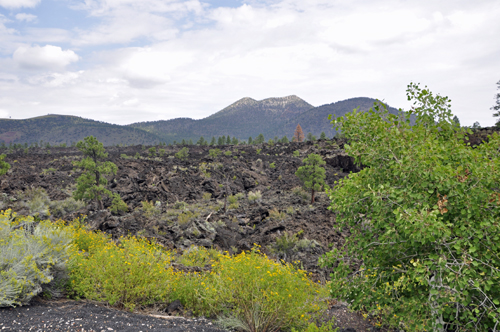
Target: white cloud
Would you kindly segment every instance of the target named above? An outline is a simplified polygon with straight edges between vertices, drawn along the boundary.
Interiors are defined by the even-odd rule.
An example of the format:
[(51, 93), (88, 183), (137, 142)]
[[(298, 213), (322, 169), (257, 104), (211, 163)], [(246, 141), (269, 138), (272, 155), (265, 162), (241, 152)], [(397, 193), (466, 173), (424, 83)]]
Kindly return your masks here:
[[(490, 109), (500, 72), (498, 33), (500, 26), (500, 2), (494, 0), (456, 1), (423, 0), (418, 2), (392, 0), (354, 1), (336, 0), (291, 0), (245, 1), (246, 5), (235, 8), (210, 7), (199, 1), (159, 0), (86, 0), (79, 5), (93, 20), (90, 26), (64, 30), (56, 24), (53, 31), (38, 29), (9, 32), (0, 24), (0, 39), (9, 36), (10, 54), (15, 50), (14, 57), (0, 60), (0, 70), (17, 76), (0, 81), (0, 91), (10, 99), (0, 102), (0, 108), (28, 116), (51, 113), (58, 108), (69, 113), (121, 124), (185, 116), (201, 118), (217, 111), (242, 97), (248, 96), (257, 99), (296, 94), (315, 106), (357, 96), (364, 96), (384, 99), (394, 107), (408, 107), (405, 96), (406, 85), (412, 81), (428, 85), (433, 91), (451, 97), (453, 109), (463, 124), (471, 124), (478, 119), (482, 125), (494, 124)], [(61, 69), (79, 59), (74, 50), (86, 57), (79, 64), (85, 72), (69, 72)], [(74, 51), (51, 46), (39, 47), (19, 46), (32, 43), (60, 45), (71, 44)], [(17, 68), (48, 68), (56, 71), (30, 73)]]
[(15, 15), (15, 18), (20, 21), (22, 21), (31, 22), (36, 20), (37, 16), (35, 15), (24, 13), (19, 13)]
[(0, 6), (5, 8), (12, 9), (20, 8), (25, 7), (32, 8), (36, 6), (37, 4), (41, 2), (41, 0), (0, 0)]
[[(117, 44), (124, 44), (141, 38), (145, 38), (152, 41), (166, 40), (174, 38), (177, 34), (179, 30), (175, 25), (175, 21), (185, 19), (189, 14), (200, 15), (203, 11), (205, 6), (197, 0), (182, 1), (178, 0), (88, 0), (75, 7), (80, 10), (84, 10), (88, 12), (90, 16), (102, 19), (102, 22), (91, 30), (78, 30), (79, 36), (73, 43), (77, 45), (94, 45), (114, 43)], [(184, 22), (184, 26), (189, 26), (193, 23)]]
[(41, 47), (36, 45), (34, 46), (21, 46), (17, 48), (13, 55), (13, 59), (19, 67), (26, 69), (61, 69), (73, 62), (77, 62), (79, 58), (77, 54), (71, 50), (62, 50), (61, 47), (49, 45)]

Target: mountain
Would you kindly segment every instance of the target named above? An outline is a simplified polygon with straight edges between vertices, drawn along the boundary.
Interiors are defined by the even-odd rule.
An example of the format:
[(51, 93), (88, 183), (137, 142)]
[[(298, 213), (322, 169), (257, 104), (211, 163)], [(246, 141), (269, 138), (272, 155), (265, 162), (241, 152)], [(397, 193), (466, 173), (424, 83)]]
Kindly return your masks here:
[[(336, 134), (328, 119), (328, 115), (341, 116), (357, 107), (361, 111), (366, 111), (372, 107), (375, 99), (362, 97), (349, 99), (315, 107), (295, 95), (278, 98), (270, 98), (258, 101), (251, 98), (243, 98), (221, 110), (203, 119), (197, 120), (186, 118), (135, 123), (124, 126), (116, 125), (82, 118), (74, 116), (56, 115), (50, 115), (22, 120), (0, 119), (0, 141), (7, 143), (31, 143), (43, 141), (52, 145), (64, 143), (69, 144), (81, 140), (87, 136), (92, 135), (107, 146), (120, 144), (133, 145), (139, 144), (152, 145), (161, 142), (169, 143), (192, 140), (196, 142), (202, 135), (207, 141), (213, 137), (226, 136), (235, 137), (241, 140), (246, 140), (250, 137), (254, 138), (262, 133), (266, 139), (286, 136), (291, 140), (296, 126), (300, 124), (305, 134), (310, 132), (317, 137), (324, 131), (328, 137), (332, 137)], [(396, 114), (397, 110), (389, 107), (390, 112)]]
[(106, 146), (121, 144), (131, 145), (140, 144), (154, 144), (161, 141), (159, 136), (153, 133), (131, 127), (117, 125), (86, 119), (80, 117), (54, 114), (50, 115), (20, 120), (14, 119), (0, 119), (0, 140), (7, 144), (12, 143), (26, 143), (28, 144), (44, 142), (53, 145), (65, 144), (69, 145), (91, 135), (95, 137)]
[(179, 141), (183, 139), (197, 141), (201, 135), (206, 139), (216, 136), (228, 136), (235, 137), (246, 140), (251, 136), (254, 137), (261, 133), (266, 137), (275, 137), (277, 128), (281, 127), (284, 119), (289, 118), (293, 118), (314, 107), (295, 95), (279, 98), (270, 98), (259, 101), (247, 97), (239, 100), (220, 111), (206, 118), (199, 120), (195, 120), (183, 118), (169, 120), (165, 121), (143, 122), (131, 124), (130, 127), (139, 128), (156, 134), (162, 137), (164, 141), (170, 141), (175, 140)]
[[(336, 132), (328, 117), (331, 113), (333, 119), (335, 117), (340, 117), (352, 111), (356, 108), (360, 111), (367, 111), (374, 106), (373, 105), (376, 100), (371, 98), (363, 97), (357, 97), (313, 108), (296, 116), (295, 118), (286, 119), (283, 125), (283, 129), (280, 132), (279, 136), (287, 135), (289, 137), (292, 135), (297, 125), (300, 124), (305, 135), (310, 132), (318, 138), (321, 132), (325, 132), (327, 137), (333, 137)], [(389, 113), (398, 114), (398, 110), (392, 107), (387, 106)]]

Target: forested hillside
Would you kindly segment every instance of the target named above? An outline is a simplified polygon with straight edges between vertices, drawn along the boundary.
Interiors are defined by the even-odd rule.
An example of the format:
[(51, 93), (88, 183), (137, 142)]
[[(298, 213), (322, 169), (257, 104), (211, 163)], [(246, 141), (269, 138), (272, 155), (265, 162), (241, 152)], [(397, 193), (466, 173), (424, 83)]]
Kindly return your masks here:
[(106, 146), (121, 144), (129, 145), (144, 144), (155, 144), (161, 140), (156, 134), (147, 132), (138, 128), (117, 125), (86, 119), (80, 117), (63, 115), (48, 115), (46, 116), (20, 120), (6, 119), (0, 119), (0, 140), (7, 144), (12, 143), (33, 145), (35, 143), (44, 145), (48, 143), (52, 145), (56, 145), (65, 144), (70, 145), (88, 136), (94, 136)]
[[(140, 122), (121, 126), (74, 116), (58, 115), (50, 115), (22, 120), (0, 119), (0, 143), (9, 144), (31, 144), (69, 145), (88, 136), (94, 136), (106, 146), (119, 145), (136, 145), (141, 144), (150, 145), (162, 142), (168, 144), (182, 141), (196, 143), (201, 137), (210, 142), (212, 138), (225, 137), (237, 138), (241, 142), (263, 134), (266, 141), (271, 138), (287, 136), (290, 140), (298, 123), (306, 135), (310, 133), (318, 138), (323, 131), (330, 138), (336, 135), (327, 115), (341, 116), (355, 108), (365, 111), (372, 107), (375, 99), (363, 97), (355, 98), (315, 107), (298, 97), (293, 95), (280, 98), (270, 98), (259, 101), (249, 98), (243, 98), (223, 109), (203, 119), (180, 118), (147, 122)], [(388, 108), (391, 113), (397, 113), (396, 108)]]

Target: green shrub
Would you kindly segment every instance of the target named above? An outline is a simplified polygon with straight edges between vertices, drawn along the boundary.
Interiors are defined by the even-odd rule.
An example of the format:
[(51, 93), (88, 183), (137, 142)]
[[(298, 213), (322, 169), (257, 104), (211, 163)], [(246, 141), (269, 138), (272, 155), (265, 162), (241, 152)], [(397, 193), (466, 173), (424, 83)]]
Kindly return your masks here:
[(198, 215), (190, 211), (186, 211), (178, 215), (178, 224), (181, 225), (188, 223), (191, 220), (197, 217)]
[(41, 221), (37, 226), (32, 217), (16, 217), (15, 213), (8, 210), (0, 213), (0, 307), (13, 306), (26, 304), (35, 296), (46, 290), (49, 295), (54, 296), (61, 292), (66, 276), (66, 265), (70, 257), (71, 233), (63, 228), (53, 224), (49, 220)]
[(186, 160), (188, 158), (189, 154), (189, 149), (186, 147), (184, 147), (181, 149), (176, 153), (175, 152), (175, 157), (181, 160)]
[(158, 151), (159, 156), (161, 157), (165, 156), (166, 152), (166, 150), (162, 148), (161, 147)]
[(302, 198), (302, 199), (306, 201), (310, 201), (311, 198), (309, 193), (305, 191), (302, 187), (298, 186), (293, 188), (292, 191), (293, 194), (298, 196)]
[(258, 190), (254, 192), (250, 191), (248, 194), (248, 199), (250, 202), (254, 202), (259, 201), (262, 199), (262, 195), (260, 190)]
[(203, 162), (203, 163), (200, 164), (199, 167), (200, 172), (204, 178), (210, 178), (212, 173), (208, 172), (209, 165), (208, 164)]
[(141, 202), (143, 214), (148, 218), (156, 217), (160, 215), (161, 213), (161, 203), (158, 201), (155, 203), (147, 201), (143, 201)]
[(173, 209), (181, 210), (185, 210), (187, 208), (188, 204), (186, 202), (182, 201), (177, 201), (172, 205)]
[(155, 157), (156, 155), (156, 147), (152, 147), (148, 149), (148, 153), (149, 157)]
[(216, 148), (218, 149), (210, 149), (209, 152), (209, 156), (213, 158), (216, 158), (222, 153), (220, 149)]
[(72, 213), (85, 207), (85, 204), (81, 201), (76, 201), (73, 197), (69, 197), (65, 199), (60, 201), (54, 201), (50, 202), (50, 214), (57, 218), (61, 218), (66, 215)]
[(208, 202), (209, 201), (211, 200), (212, 194), (207, 192), (203, 193), (203, 200)]
[(273, 169), (276, 167), (275, 164), (275, 162), (273, 162), (269, 164), (269, 167)]
[(287, 218), (287, 214), (283, 211), (280, 211), (276, 208), (274, 208), (269, 211), (269, 218), (274, 220), (281, 221)]
[(49, 173), (55, 172), (58, 170), (52, 167), (51, 167), (47, 169), (42, 169), (42, 173), (41, 174), (45, 175)]
[(300, 154), (299, 150), (294, 150), (296, 151), (292, 151), (294, 152), (292, 153), (294, 157), (299, 157), (300, 155)]
[[(324, 324), (319, 327), (316, 324), (312, 323), (308, 325), (306, 329), (300, 331), (305, 332), (337, 332), (339, 328), (335, 328), (334, 325), (335, 325), (333, 320), (329, 322)], [(293, 328), (292, 327), (292, 332), (299, 332), (299, 331)]]
[(230, 195), (229, 197), (228, 195), (228, 200), (229, 204), (233, 204), (238, 202), (238, 198), (236, 196), (232, 195)]
[(35, 188), (31, 187), (18, 195), (22, 205), (28, 208), (30, 215), (37, 215), (41, 217), (46, 217), (49, 215), (50, 199), (44, 188), (39, 187)]
[[(336, 216), (339, 229), (349, 229), (350, 235), (342, 249), (331, 252), (323, 260), (336, 267), (332, 276), (331, 290), (334, 297), (346, 300), (354, 310), (362, 308), (371, 314), (381, 316), (384, 323), (391, 327), (408, 331), (491, 331), (500, 324), (500, 281), (500, 203), (498, 189), (500, 178), (500, 136), (496, 133), (478, 147), (470, 147), (467, 137), (471, 131), (458, 125), (453, 119), (448, 98), (440, 96), (411, 83), (407, 91), (408, 99), (414, 101), (412, 112), (416, 117), (412, 120), (409, 114), (394, 115), (388, 112), (383, 104), (378, 103), (368, 112), (354, 111), (334, 120), (337, 130), (341, 131), (350, 143), (345, 145), (346, 153), (355, 158), (356, 163), (366, 166), (363, 170), (338, 181), (329, 194)], [(346, 259), (363, 263), (348, 265)]]
[(121, 198), (118, 193), (114, 193), (110, 196), (114, 199), (112, 199), (112, 203), (109, 209), (113, 214), (115, 214), (119, 212), (126, 212), (128, 211), (128, 207), (127, 205)]
[(6, 174), (10, 168), (11, 167), (8, 163), (4, 161), (4, 159), (6, 156), (5, 154), (1, 154), (0, 157), (0, 176)]
[(227, 156), (231, 156), (232, 154), (232, 152), (230, 151), (226, 151), (224, 154)]

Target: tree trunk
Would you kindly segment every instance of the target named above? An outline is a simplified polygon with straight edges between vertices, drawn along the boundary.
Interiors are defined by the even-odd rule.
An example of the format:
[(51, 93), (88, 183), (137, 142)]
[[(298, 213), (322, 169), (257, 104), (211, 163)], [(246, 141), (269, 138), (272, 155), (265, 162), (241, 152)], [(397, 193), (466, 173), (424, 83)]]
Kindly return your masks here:
[(315, 191), (316, 190), (312, 189), (311, 194), (311, 206), (314, 202), (315, 198)]
[(440, 332), (445, 332), (444, 325), (443, 315), (439, 313), (438, 309), (438, 305), (434, 297), (436, 296), (431, 293), (432, 290), (437, 290), (441, 287), (442, 282), (440, 274), (438, 275), (439, 272), (435, 272), (433, 276), (429, 280), (430, 291), (428, 300), (432, 315), (434, 318), (433, 326), (434, 324), (434, 330)]

